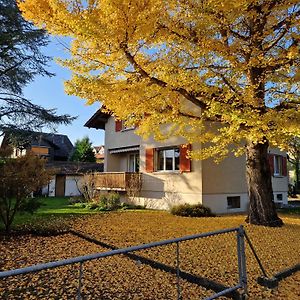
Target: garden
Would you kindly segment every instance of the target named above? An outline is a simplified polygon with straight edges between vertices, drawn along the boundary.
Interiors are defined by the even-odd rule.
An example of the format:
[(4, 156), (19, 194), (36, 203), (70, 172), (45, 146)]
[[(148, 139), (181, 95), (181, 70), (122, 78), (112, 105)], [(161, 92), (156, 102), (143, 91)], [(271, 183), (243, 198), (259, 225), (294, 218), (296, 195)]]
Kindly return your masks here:
[[(167, 212), (146, 210), (133, 210), (121, 209), (111, 212), (81, 206), (65, 198), (43, 199), (42, 205), (31, 218), (29, 214), (17, 215), (13, 229), (28, 229), (20, 235), (16, 234), (9, 237), (1, 236), (0, 251), (2, 255), (0, 263), (0, 271), (29, 266), (35, 264), (68, 258), (120, 248), (193, 234), (234, 227), (243, 224), (269, 277), (282, 270), (297, 264), (300, 253), (300, 219), (294, 215), (282, 215), (285, 225), (281, 228), (272, 228), (245, 224), (243, 215), (194, 218), (175, 216)], [(139, 259), (124, 255), (120, 255), (83, 263), (82, 292), (83, 299), (177, 299), (176, 283), (176, 275), (146, 262), (145, 258), (172, 269), (176, 264), (176, 253), (175, 244), (134, 252)], [(236, 243), (235, 234), (231, 233), (225, 235), (180, 243), (180, 269), (182, 273), (190, 274), (192, 278), (204, 278), (228, 286), (236, 285), (238, 278)], [(0, 280), (0, 299), (66, 299), (75, 298), (78, 286), (79, 268), (78, 264)], [(247, 269), (250, 299), (299, 299), (300, 273), (296, 273), (279, 282), (278, 288), (272, 290), (261, 286), (255, 280), (262, 275), (258, 265), (247, 244), (246, 246)], [(180, 278), (180, 288), (183, 299), (201, 299), (215, 293), (206, 289), (194, 280)]]

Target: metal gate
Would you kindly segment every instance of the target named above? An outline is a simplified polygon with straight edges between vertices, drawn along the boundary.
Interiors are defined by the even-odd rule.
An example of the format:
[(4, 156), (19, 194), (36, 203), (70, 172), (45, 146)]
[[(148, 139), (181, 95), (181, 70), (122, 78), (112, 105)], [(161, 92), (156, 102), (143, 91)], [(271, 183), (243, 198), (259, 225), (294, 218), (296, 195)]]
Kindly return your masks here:
[(181, 277), (180, 262), (180, 243), (182, 242), (215, 236), (222, 235), (228, 233), (236, 233), (236, 244), (238, 272), (238, 281), (235, 286), (228, 287), (217, 293), (205, 299), (208, 300), (215, 299), (221, 296), (227, 295), (235, 291), (239, 291), (239, 298), (242, 299), (246, 298), (247, 294), (247, 276), (246, 269), (245, 246), (245, 232), (243, 226), (239, 227), (192, 235), (145, 244), (122, 249), (118, 249), (110, 251), (75, 257), (73, 258), (50, 262), (17, 269), (0, 272), (0, 280), (8, 277), (21, 275), (59, 267), (69, 265), (78, 264), (79, 272), (77, 294), (77, 299), (82, 299), (81, 288), (82, 288), (83, 264), (88, 261), (94, 260), (117, 255), (125, 254), (125, 255), (135, 251), (143, 250), (166, 245), (175, 244), (176, 246), (176, 280), (177, 300), (181, 300), (182, 296), (180, 283)]

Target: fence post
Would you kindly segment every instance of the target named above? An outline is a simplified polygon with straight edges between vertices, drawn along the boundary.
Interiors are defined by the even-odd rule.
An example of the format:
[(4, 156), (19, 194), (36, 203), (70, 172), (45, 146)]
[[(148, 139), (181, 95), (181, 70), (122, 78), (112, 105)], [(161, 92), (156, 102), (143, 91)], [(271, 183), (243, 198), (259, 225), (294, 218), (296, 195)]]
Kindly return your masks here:
[(180, 280), (180, 268), (179, 247), (179, 242), (176, 242), (176, 268), (177, 284), (177, 300), (181, 300), (182, 299), (181, 295)]
[(239, 276), (239, 282), (243, 289), (242, 298), (242, 300), (246, 298), (248, 294), (247, 283), (247, 277), (246, 264), (245, 245), (245, 240), (244, 242), (245, 236), (245, 232), (243, 226), (241, 225), (238, 230), (237, 233), (237, 247)]
[(81, 300), (82, 299), (81, 294), (82, 281), (83, 271), (83, 262), (80, 262), (79, 276), (79, 280), (77, 294), (77, 300)]

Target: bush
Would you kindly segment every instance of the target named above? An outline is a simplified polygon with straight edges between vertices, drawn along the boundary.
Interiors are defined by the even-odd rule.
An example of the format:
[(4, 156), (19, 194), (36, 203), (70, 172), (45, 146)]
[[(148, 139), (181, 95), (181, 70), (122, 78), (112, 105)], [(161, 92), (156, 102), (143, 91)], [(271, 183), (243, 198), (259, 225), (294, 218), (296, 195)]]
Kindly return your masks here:
[(70, 197), (68, 201), (69, 204), (72, 205), (79, 203), (83, 203), (84, 202), (83, 199), (84, 201), (83, 197), (79, 196), (72, 196), (74, 197)]
[(183, 204), (181, 205), (173, 206), (171, 209), (171, 214), (179, 216), (188, 217), (207, 217), (216, 216), (211, 212), (210, 208), (206, 207), (201, 204), (197, 204), (193, 205), (189, 204)]
[(115, 210), (119, 208), (120, 208), (120, 195), (118, 193), (112, 192), (108, 194), (107, 201), (107, 208), (110, 210)]
[(104, 193), (106, 194), (100, 194), (99, 199), (99, 207), (101, 207), (106, 209), (107, 208), (108, 198), (108, 193)]
[(23, 212), (27, 212), (31, 214), (32, 214), (41, 207), (42, 204), (39, 198), (34, 198), (28, 197), (30, 198), (26, 198), (20, 205), (19, 209), (21, 213)]
[(83, 202), (81, 203), (76, 203), (72, 205), (76, 208), (86, 208), (88, 204)]
[(118, 210), (116, 209), (120, 208), (120, 196), (119, 194), (114, 192), (109, 192), (111, 193), (100, 194), (99, 199), (99, 210), (103, 211), (108, 210), (108, 211), (113, 210)]
[(96, 202), (91, 202), (87, 204), (86, 207), (92, 210), (93, 210), (99, 207), (99, 204)]

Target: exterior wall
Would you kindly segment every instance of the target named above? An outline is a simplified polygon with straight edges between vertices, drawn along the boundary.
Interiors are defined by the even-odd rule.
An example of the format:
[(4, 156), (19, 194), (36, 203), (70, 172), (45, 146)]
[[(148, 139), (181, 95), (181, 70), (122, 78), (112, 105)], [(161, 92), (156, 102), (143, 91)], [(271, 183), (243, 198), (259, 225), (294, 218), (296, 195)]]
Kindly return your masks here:
[(44, 147), (40, 146), (41, 147), (36, 146), (32, 146), (31, 150), (34, 154), (39, 155), (48, 155), (49, 153), (49, 149), (48, 147)]
[[(77, 187), (76, 182), (77, 181), (79, 180), (78, 184), (80, 187), (80, 177), (82, 176), (74, 176), (66, 175), (65, 190), (65, 196), (78, 196), (81, 194)], [(55, 181), (56, 183), (55, 177), (54, 175), (48, 185), (44, 186), (42, 189), (42, 195), (48, 196), (51, 197), (55, 197)]]
[[(67, 174), (66, 178), (65, 189), (65, 196), (77, 196), (81, 195), (81, 193), (78, 188), (79, 186), (80, 189), (80, 180), (82, 176), (68, 176)], [(78, 185), (78, 187), (76, 186)]]
[(181, 138), (173, 138), (163, 143), (156, 142), (152, 139), (147, 140), (141, 145), (140, 152), (140, 169), (143, 174), (142, 177), (142, 187), (141, 196), (145, 205), (150, 208), (169, 209), (174, 205), (184, 203), (191, 203), (193, 204), (202, 202), (202, 161), (191, 161), (191, 172), (169, 171), (158, 171), (151, 173), (146, 173), (145, 169), (146, 169), (145, 163), (146, 159), (145, 154), (146, 148), (156, 148), (170, 146), (176, 146), (187, 143)]
[[(277, 176), (273, 175), (272, 178), (272, 183), (274, 195), (274, 201), (277, 202), (282, 203), (280, 204), (287, 205), (288, 203), (288, 188), (289, 178), (288, 173), (287, 171), (287, 176)], [(272, 149), (271, 148), (270, 153), (278, 155), (282, 155), (282, 156), (286, 157), (286, 153), (277, 149)], [(277, 195), (280, 194), (282, 194), (283, 201), (277, 199)]]
[[(105, 157), (104, 172), (123, 172), (127, 171), (127, 157), (128, 153), (120, 154), (109, 154), (109, 149), (140, 145), (140, 171), (142, 174), (142, 188), (140, 197), (134, 200), (135, 203), (144, 205), (150, 208), (163, 209), (168, 209), (175, 204), (186, 203), (200, 203), (211, 208), (214, 213), (233, 213), (246, 211), (248, 207), (248, 201), (246, 177), (246, 163), (245, 156), (237, 157), (231, 155), (217, 165), (212, 159), (201, 161), (192, 161), (192, 165), (191, 172), (164, 172), (160, 171), (148, 173), (146, 171), (146, 149), (173, 146), (178, 146), (186, 143), (184, 139), (178, 137), (174, 137), (162, 143), (155, 141), (151, 138), (143, 142), (139, 136), (134, 134), (134, 130), (127, 130), (115, 132), (115, 120), (111, 117), (106, 124), (105, 131)], [(277, 194), (282, 194), (281, 204), (287, 204), (288, 180), (287, 176), (276, 177), (272, 176), (272, 182), (274, 193), (274, 200), (277, 201)], [(240, 208), (228, 208), (227, 197), (240, 196)], [(286, 154), (276, 149), (269, 152), (285, 156)]]
[[(204, 160), (203, 163), (203, 204), (211, 208), (214, 213), (229, 213), (242, 212), (247, 210), (248, 201), (247, 190), (247, 186), (245, 172), (245, 156), (237, 157), (230, 155), (230, 156), (221, 161), (219, 164), (215, 163), (212, 159)], [(227, 197), (231, 197), (234, 196), (240, 196), (240, 208), (228, 208), (227, 203)]]
[(110, 154), (108, 150), (112, 149), (124, 147), (140, 145), (141, 143), (141, 138), (134, 133), (134, 130), (124, 130), (116, 132), (115, 129), (115, 121), (113, 117), (110, 117), (105, 125), (105, 152), (104, 157), (105, 155), (104, 166), (104, 172), (116, 172), (125, 171), (128, 169), (124, 165), (124, 160), (127, 158), (119, 154)]
[(45, 192), (48, 193), (49, 198), (50, 197), (54, 197), (55, 195), (55, 176), (54, 176), (46, 187), (43, 188), (43, 192), (45, 188)]
[(13, 148), (13, 152), (12, 153), (11, 158), (15, 158), (26, 155), (27, 150), (26, 149), (20, 150), (17, 148)]
[[(220, 214), (231, 213), (235, 213), (247, 211), (249, 203), (248, 198), (248, 194), (246, 193), (221, 193), (219, 194), (203, 194), (203, 202), (202, 200), (203, 205), (208, 207), (215, 213)], [(239, 196), (240, 198), (240, 208), (228, 208), (227, 201), (227, 197), (231, 197), (233, 196)]]

